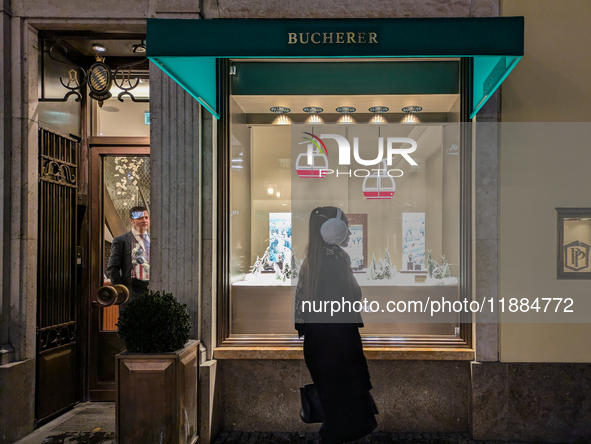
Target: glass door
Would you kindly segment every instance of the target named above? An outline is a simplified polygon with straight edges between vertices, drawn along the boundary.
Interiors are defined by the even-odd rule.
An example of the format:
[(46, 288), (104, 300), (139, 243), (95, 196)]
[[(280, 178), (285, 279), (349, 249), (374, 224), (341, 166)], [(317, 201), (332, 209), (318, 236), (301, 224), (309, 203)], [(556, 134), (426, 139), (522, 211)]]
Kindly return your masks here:
[[(150, 174), (149, 147), (114, 148), (108, 147), (93, 147), (91, 159), (92, 179), (92, 215), (91, 246), (92, 244), (91, 296), (96, 295), (100, 287), (114, 284), (111, 278), (115, 272), (126, 272), (122, 269), (115, 271), (111, 266), (111, 273), (107, 272), (114, 239), (124, 239), (132, 229), (130, 211), (135, 207), (144, 207), (149, 215), (150, 207)], [(94, 401), (104, 401), (115, 400), (115, 355), (125, 349), (124, 343), (117, 335), (117, 323), (120, 309), (118, 305), (102, 307), (95, 303), (91, 305), (90, 328), (90, 359), (89, 380), (90, 398)]]

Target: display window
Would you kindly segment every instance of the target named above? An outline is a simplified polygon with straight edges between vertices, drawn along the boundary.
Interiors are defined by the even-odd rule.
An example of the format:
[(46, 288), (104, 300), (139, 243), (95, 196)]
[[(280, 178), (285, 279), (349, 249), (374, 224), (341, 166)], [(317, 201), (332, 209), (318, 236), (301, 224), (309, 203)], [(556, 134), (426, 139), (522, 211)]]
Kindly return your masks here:
[(294, 296), (308, 241), (308, 220), (315, 207), (338, 206), (348, 219), (349, 241), (345, 248), (364, 299), (376, 303), (362, 313), (365, 325), (361, 331), (365, 342), (389, 346), (468, 345), (471, 340), (461, 333), (470, 330), (460, 312), (442, 316), (412, 312), (411, 304), (427, 304), (429, 300), (458, 302), (465, 291), (466, 260), (461, 232), (469, 208), (462, 202), (463, 187), (470, 186), (463, 175), (467, 163), (462, 161), (465, 134), (461, 128), (463, 101), (461, 59), (374, 60), (287, 62), (240, 61), (232, 64), (228, 95), (229, 119), (228, 155), (229, 183), (229, 280), (227, 342), (288, 344), (299, 341), (294, 325)]

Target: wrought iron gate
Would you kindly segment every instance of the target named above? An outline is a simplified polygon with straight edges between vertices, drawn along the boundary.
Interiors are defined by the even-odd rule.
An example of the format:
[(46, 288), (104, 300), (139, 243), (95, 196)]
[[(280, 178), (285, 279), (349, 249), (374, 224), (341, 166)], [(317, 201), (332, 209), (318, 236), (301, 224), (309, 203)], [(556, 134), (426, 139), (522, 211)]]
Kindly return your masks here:
[(45, 422), (76, 403), (77, 370), (76, 347), (77, 336), (76, 327), (77, 314), (76, 293), (77, 212), (77, 189), (78, 141), (56, 134), (44, 129), (39, 130), (39, 225), (38, 258), (37, 357), (36, 405), (36, 423)]

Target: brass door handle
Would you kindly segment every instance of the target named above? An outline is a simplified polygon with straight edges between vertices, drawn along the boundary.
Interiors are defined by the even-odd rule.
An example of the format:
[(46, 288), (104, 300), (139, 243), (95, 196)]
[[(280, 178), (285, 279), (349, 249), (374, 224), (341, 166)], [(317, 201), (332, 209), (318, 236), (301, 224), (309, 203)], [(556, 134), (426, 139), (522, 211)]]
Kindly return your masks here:
[(121, 284), (117, 284), (112, 286), (108, 285), (103, 286), (99, 288), (95, 304), (102, 307), (106, 307), (114, 305), (119, 305), (123, 304), (128, 301), (129, 297), (129, 291), (127, 287)]

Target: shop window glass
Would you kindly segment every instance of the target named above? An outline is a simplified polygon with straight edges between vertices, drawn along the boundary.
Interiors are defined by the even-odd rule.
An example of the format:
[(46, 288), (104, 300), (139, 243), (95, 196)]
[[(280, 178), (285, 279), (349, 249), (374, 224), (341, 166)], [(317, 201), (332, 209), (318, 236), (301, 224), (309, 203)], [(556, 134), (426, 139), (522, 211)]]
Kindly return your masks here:
[[(103, 265), (103, 285), (112, 285), (107, 272), (107, 265), (111, 256), (111, 247), (114, 238), (123, 235), (131, 230), (130, 209), (137, 206), (145, 207), (150, 215), (150, 171), (149, 156), (105, 156), (103, 160), (104, 187), (103, 202), (104, 226)], [(115, 331), (120, 309), (119, 305), (114, 305), (102, 308), (101, 331)], [(136, 257), (132, 257), (131, 262), (144, 262), (148, 267), (142, 264), (136, 264), (135, 268), (138, 272), (138, 278), (149, 278), (142, 273), (149, 272), (149, 257), (141, 245), (136, 250)]]
[[(342, 95), (263, 95), (233, 94), (230, 98), (231, 121), (230, 260), (230, 332), (232, 336), (251, 335), (296, 337), (293, 320), (293, 298), (295, 277), (305, 255), (309, 214), (317, 206), (338, 206), (348, 215), (351, 239), (347, 250), (365, 299), (378, 301), (383, 308), (389, 300), (398, 301), (424, 300), (431, 298), (459, 301), (460, 263), (460, 155), (459, 94), (388, 95), (364, 94), (348, 95), (344, 90)], [(458, 336), (460, 323), (458, 314), (438, 322), (414, 322), (411, 317), (399, 317), (397, 322), (381, 317), (367, 323), (361, 332), (366, 337), (390, 338), (395, 337)], [(417, 142), (417, 149), (412, 153), (413, 165), (402, 155), (395, 155), (390, 165), (364, 166), (354, 159), (353, 148), (356, 141), (361, 159), (376, 159), (379, 138), (384, 139), (384, 154), (388, 138), (408, 138)], [(351, 165), (337, 165), (337, 139), (321, 138), (329, 148), (329, 172), (323, 171), (326, 162), (314, 146), (311, 168), (306, 155), (307, 134), (318, 136), (329, 134), (343, 137), (351, 146)], [(422, 105), (423, 111), (410, 119), (401, 109), (410, 105)], [(377, 117), (368, 109), (375, 106), (389, 107)], [(335, 112), (341, 106), (354, 107), (356, 112), (346, 114)], [(312, 107), (323, 108), (324, 112), (306, 113), (303, 108)], [(271, 108), (286, 107), (290, 112), (274, 113)], [(393, 144), (401, 148), (409, 145)]]

